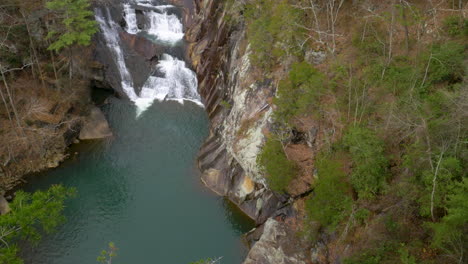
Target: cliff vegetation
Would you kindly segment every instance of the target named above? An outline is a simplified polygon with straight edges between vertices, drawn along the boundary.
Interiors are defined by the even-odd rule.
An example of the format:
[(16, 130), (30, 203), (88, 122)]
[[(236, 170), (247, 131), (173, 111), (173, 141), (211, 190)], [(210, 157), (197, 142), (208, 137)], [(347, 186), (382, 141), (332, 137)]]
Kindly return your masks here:
[[(261, 0), (239, 1), (225, 0), (225, 22), (234, 27), (245, 25), (250, 59), (257, 82), (270, 81), (276, 92), (270, 103), (273, 109), (272, 123), (258, 160), (270, 188), (279, 193), (296, 194), (298, 178), (313, 175), (310, 185), (312, 193), (303, 199), (300, 233), (309, 240), (311, 247), (326, 244), (326, 261), (350, 263), (463, 263), (467, 261), (468, 243), (467, 141), (468, 123), (467, 54), (468, 34), (467, 3), (463, 1), (371, 1), (315, 0)], [(313, 128), (319, 128), (312, 146), (299, 139)], [(313, 169), (303, 166), (304, 159), (313, 159)], [(295, 149), (301, 144), (310, 150), (299, 154)]]
[(27, 1), (5, 0), (0, 4), (0, 71), (1, 75), (0, 96), (0, 188), (5, 190), (11, 188), (20, 182), (23, 175), (58, 165), (65, 157), (64, 150), (76, 137), (82, 124), (80, 119), (87, 114), (89, 99), (89, 86), (92, 49), (82, 47), (91, 45), (91, 37), (97, 30), (89, 0), (59, 0), (49, 1), (41, 0)]

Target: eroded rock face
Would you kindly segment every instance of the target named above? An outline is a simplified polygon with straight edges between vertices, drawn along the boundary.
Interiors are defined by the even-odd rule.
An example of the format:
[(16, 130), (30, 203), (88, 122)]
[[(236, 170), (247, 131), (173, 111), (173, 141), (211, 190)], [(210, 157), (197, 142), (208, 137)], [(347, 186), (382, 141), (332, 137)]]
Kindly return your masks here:
[[(222, 7), (223, 1), (211, 0), (195, 0), (195, 9), (194, 20), (186, 33), (186, 38), (189, 42), (189, 55), (199, 80), (199, 91), (202, 96), (211, 123), (210, 135), (201, 148), (198, 161), (202, 173), (202, 180), (206, 186), (221, 196), (226, 196), (257, 223), (260, 227), (247, 236), (250, 252), (244, 264), (269, 264), (310, 263), (306, 255), (310, 254), (305, 243), (298, 238), (292, 226), (279, 220), (288, 218), (293, 219), (298, 216), (290, 196), (275, 193), (269, 189), (265, 177), (256, 161), (265, 140), (265, 132), (272, 128), (271, 119), (273, 111), (269, 103), (276, 90), (275, 83), (258, 72), (252, 67), (249, 58), (250, 49), (246, 37), (245, 26), (242, 22), (235, 25), (227, 25), (224, 16), (226, 12)], [(300, 141), (313, 140), (314, 134), (303, 135)]]
[[(133, 85), (136, 91), (139, 92), (151, 73), (152, 66), (156, 65), (158, 56), (162, 51), (159, 47), (143, 37), (129, 34), (120, 27), (119, 32), (121, 43), (121, 47), (124, 54), (126, 66), (132, 78)], [(95, 51), (95, 60), (101, 64), (103, 78), (102, 82), (111, 87), (121, 96), (125, 98), (126, 95), (121, 86), (121, 79), (118, 67), (114, 61), (114, 55), (108, 47), (102, 34), (96, 34), (95, 37), (96, 46)], [(106, 16), (110, 15), (113, 21), (123, 21), (123, 11), (120, 4), (115, 4), (107, 5), (105, 6), (110, 9)]]
[(264, 223), (263, 232), (258, 242), (255, 243), (243, 264), (304, 264), (308, 263), (305, 253), (305, 247), (297, 237), (296, 233), (285, 223), (270, 218)]
[(101, 110), (97, 107), (92, 107), (90, 114), (86, 119), (83, 127), (80, 132), (79, 137), (80, 140), (99, 139), (108, 137), (112, 136), (112, 133), (108, 123), (104, 115)]
[(287, 201), (287, 197), (276, 194), (267, 188), (266, 183), (257, 163), (257, 158), (265, 138), (264, 131), (269, 124), (272, 111), (267, 101), (273, 94), (274, 88), (268, 81), (259, 83), (253, 75), (249, 57), (249, 49), (245, 36), (245, 30), (243, 26), (234, 29), (227, 25), (219, 1), (204, 0), (195, 2), (196, 8), (195, 21), (186, 33), (186, 37), (189, 42), (189, 54), (199, 79), (199, 91), (204, 99), (206, 108), (211, 121), (211, 131), (210, 136), (202, 147), (199, 158), (199, 165), (203, 173), (202, 179), (207, 186), (219, 195), (226, 196), (258, 223), (262, 223)]

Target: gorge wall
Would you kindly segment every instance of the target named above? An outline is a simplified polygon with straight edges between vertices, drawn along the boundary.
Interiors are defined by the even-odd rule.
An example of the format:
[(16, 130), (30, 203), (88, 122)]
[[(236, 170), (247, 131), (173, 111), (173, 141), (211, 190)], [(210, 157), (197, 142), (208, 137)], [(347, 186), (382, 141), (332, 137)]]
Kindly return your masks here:
[[(200, 151), (199, 166), (203, 172), (202, 179), (206, 186), (218, 194), (227, 197), (256, 222), (259, 227), (246, 236), (251, 250), (244, 263), (308, 263), (310, 258), (306, 243), (296, 235), (296, 227), (300, 214), (297, 210), (296, 200), (289, 195), (275, 193), (269, 189), (257, 162), (257, 158), (265, 139), (265, 134), (272, 126), (271, 116), (273, 111), (270, 104), (276, 90), (276, 81), (264, 77), (251, 66), (249, 59), (250, 48), (246, 38), (245, 26), (240, 13), (228, 18), (228, 11), (222, 1), (208, 0), (196, 0), (195, 5), (195, 13), (186, 35), (189, 44), (189, 54), (199, 79), (199, 91), (204, 99), (207, 112), (211, 121), (210, 134)], [(298, 197), (310, 189), (297, 192)]]

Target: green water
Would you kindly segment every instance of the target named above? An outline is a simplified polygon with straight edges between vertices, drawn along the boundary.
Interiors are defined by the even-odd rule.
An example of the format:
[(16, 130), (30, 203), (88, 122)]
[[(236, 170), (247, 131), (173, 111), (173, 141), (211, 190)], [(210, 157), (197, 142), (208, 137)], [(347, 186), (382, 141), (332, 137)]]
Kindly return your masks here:
[(239, 264), (246, 253), (239, 236), (253, 227), (252, 223), (223, 199), (215, 196), (201, 185), (196, 164), (196, 155), (208, 132), (208, 122), (204, 109), (189, 102), (182, 105), (175, 102), (156, 103), (136, 120), (134, 106), (127, 102), (115, 99), (103, 107), (114, 133), (114, 138), (76, 145), (71, 150), (72, 157), (58, 168), (31, 178), (27, 190), (43, 189), (55, 183), (77, 188), (78, 197), (68, 202), (65, 212), (68, 221), (54, 234), (46, 237), (37, 247), (25, 249), (26, 264), (94, 264), (100, 251), (112, 240), (119, 249), (117, 258), (112, 264), (182, 264), (208, 257), (222, 257), (222, 264)]

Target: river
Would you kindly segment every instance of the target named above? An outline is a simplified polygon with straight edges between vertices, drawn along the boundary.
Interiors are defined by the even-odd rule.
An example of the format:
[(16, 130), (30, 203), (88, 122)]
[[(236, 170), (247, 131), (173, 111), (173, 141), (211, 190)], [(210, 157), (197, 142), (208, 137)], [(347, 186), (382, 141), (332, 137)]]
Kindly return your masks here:
[[(25, 264), (94, 264), (100, 251), (112, 240), (119, 249), (114, 264), (144, 264), (148, 263), (183, 264), (209, 257), (222, 257), (222, 264), (239, 264), (245, 256), (246, 250), (241, 243), (240, 235), (253, 227), (253, 223), (226, 200), (213, 194), (202, 185), (199, 179), (200, 173), (196, 166), (197, 151), (208, 134), (208, 120), (196, 89), (196, 77), (183, 60), (172, 54), (164, 54), (156, 67), (154, 76), (150, 76), (139, 94), (133, 89), (131, 77), (126, 69), (124, 56), (118, 46), (117, 25), (104, 15), (105, 9), (95, 10), (101, 30), (111, 51), (115, 56), (115, 64), (119, 67), (122, 89), (127, 93), (128, 99), (109, 98), (102, 108), (115, 135), (109, 139), (80, 143), (70, 149), (71, 158), (58, 168), (31, 177), (25, 189), (31, 191), (48, 188), (53, 183), (76, 188), (78, 196), (66, 203), (65, 215), (68, 221), (53, 234), (45, 236), (38, 245), (25, 250)], [(162, 19), (175, 19), (174, 15), (165, 11), (166, 6), (159, 12), (154, 12), (144, 33), (154, 37), (154, 41), (176, 42), (184, 35), (175, 21), (168, 23)], [(125, 6), (126, 31), (137, 35), (141, 29), (128, 23), (132, 20), (132, 7)], [(149, 0), (137, 4), (156, 4)]]

